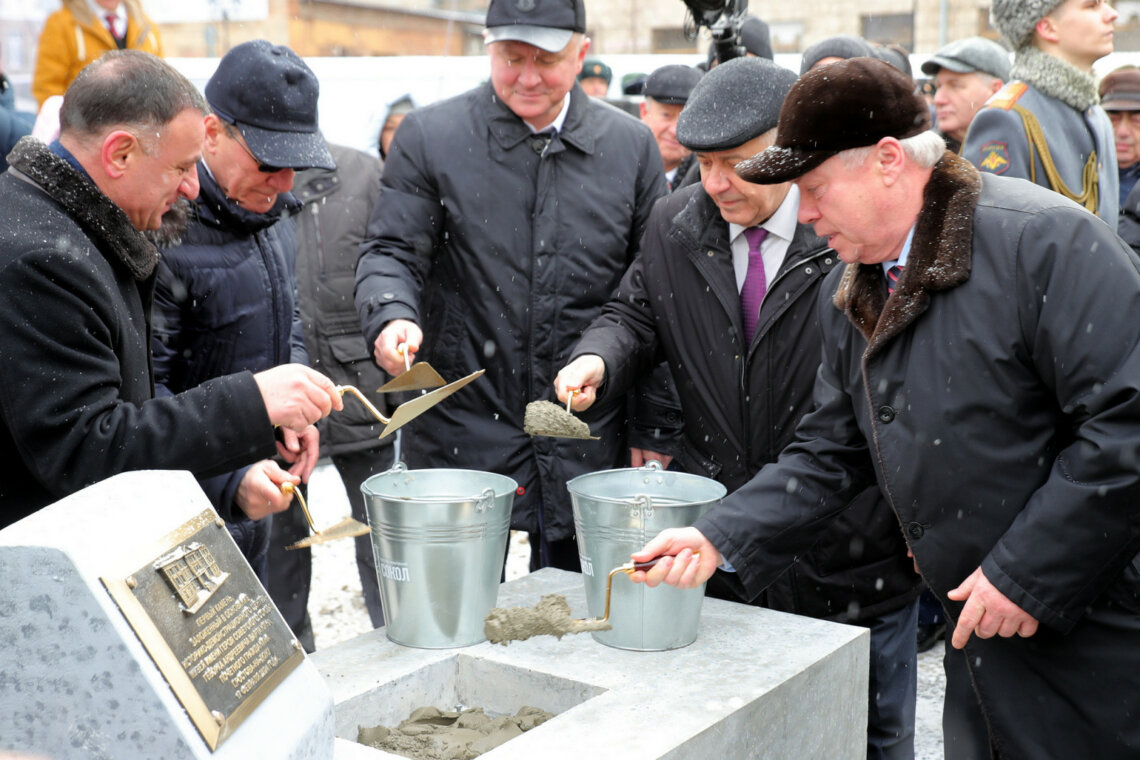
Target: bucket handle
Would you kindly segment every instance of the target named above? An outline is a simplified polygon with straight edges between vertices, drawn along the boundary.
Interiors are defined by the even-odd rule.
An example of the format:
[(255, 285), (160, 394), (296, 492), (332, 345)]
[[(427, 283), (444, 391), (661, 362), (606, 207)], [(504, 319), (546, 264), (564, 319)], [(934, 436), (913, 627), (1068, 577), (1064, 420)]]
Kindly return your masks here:
[(388, 473), (398, 474), (407, 472), (407, 465), (401, 460), (397, 460), (399, 461), (394, 462), (387, 472)]
[(655, 471), (653, 472), (661, 471), (662, 467), (660, 461), (652, 459), (645, 462), (641, 469), (646, 470)]
[(641, 494), (634, 497), (630, 510), (630, 517), (635, 518), (652, 519), (654, 512), (651, 497), (645, 494)]
[(489, 487), (482, 491), (480, 495), (476, 499), (476, 511), (480, 513), (494, 508), (495, 490)]

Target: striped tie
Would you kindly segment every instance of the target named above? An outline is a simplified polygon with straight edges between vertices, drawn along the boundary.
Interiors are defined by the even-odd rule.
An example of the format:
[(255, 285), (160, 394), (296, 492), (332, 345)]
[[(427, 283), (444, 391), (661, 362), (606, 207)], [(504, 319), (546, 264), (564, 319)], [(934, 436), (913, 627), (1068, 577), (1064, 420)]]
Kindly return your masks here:
[(887, 282), (888, 294), (893, 293), (904, 268), (903, 266), (895, 265), (887, 269)]

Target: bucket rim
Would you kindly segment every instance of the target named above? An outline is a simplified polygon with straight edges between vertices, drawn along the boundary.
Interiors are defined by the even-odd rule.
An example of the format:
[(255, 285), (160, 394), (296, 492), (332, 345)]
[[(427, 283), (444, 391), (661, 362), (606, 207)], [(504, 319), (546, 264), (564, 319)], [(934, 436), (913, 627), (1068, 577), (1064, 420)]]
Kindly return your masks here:
[(636, 468), (631, 467), (603, 470), (581, 474), (566, 482), (567, 489), (572, 495), (590, 499), (598, 502), (634, 506), (643, 497), (648, 498), (653, 509), (694, 506), (716, 501), (725, 497), (729, 491), (724, 484), (711, 478), (691, 473), (668, 471), (671, 477), (701, 481), (709, 485), (718, 494), (712, 494), (707, 498), (680, 502), (673, 500), (668, 503), (656, 503), (652, 494), (638, 493), (628, 497), (615, 497), (583, 492), (580, 482), (576, 490), (575, 483), (598, 476), (666, 472), (657, 467), (646, 467)]
[[(364, 480), (359, 487), (363, 495), (379, 498), (422, 503), (454, 503), (458, 501), (477, 501), (483, 498), (487, 490), (492, 490), (495, 499), (516, 494), (518, 487), (517, 481), (500, 473), (462, 468), (430, 468), (408, 469), (402, 466), (395, 466), (386, 471), (375, 473)], [(505, 487), (502, 492), (489, 486), (468, 496), (420, 496), (414, 497), (381, 493), (367, 488), (370, 481), (384, 476), (407, 475), (428, 472), (442, 475), (447, 473), (489, 476), (499, 481), (499, 485)]]

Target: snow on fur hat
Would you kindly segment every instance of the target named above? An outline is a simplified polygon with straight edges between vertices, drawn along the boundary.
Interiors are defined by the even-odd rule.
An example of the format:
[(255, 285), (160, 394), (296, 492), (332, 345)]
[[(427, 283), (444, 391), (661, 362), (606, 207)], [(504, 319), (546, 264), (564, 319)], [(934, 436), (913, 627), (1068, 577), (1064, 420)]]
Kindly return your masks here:
[(990, 12), (990, 21), (1003, 35), (1015, 51), (1029, 45), (1037, 23), (1063, 2), (1063, 0), (993, 0)]

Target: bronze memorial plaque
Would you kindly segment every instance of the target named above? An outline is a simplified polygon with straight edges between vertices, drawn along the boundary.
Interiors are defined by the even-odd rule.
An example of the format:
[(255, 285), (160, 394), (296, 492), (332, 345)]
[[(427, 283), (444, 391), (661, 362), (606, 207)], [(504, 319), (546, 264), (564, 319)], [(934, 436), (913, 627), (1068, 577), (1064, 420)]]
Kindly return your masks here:
[(100, 578), (209, 746), (214, 751), (291, 671), (303, 661), (304, 653), (215, 513), (207, 509), (123, 565), (123, 576)]

